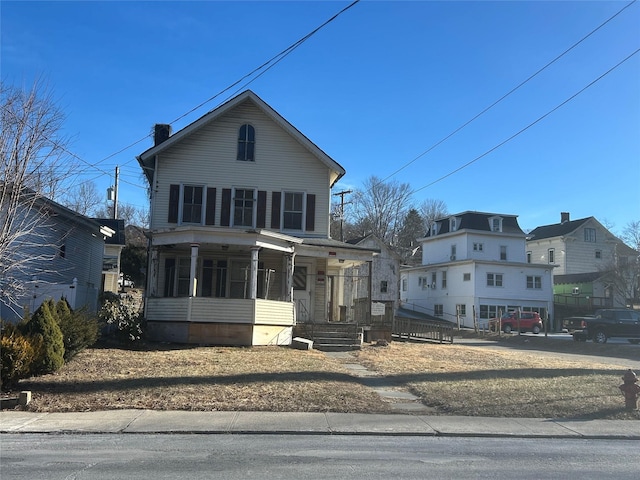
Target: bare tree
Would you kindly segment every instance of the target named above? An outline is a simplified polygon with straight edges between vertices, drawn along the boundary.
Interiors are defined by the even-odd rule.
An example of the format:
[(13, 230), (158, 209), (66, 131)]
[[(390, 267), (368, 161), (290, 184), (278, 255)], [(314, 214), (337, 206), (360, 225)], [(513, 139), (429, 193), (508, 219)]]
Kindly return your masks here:
[(48, 260), (55, 248), (46, 248), (46, 233), (48, 217), (44, 194), (54, 196), (69, 165), (67, 158), (66, 140), (60, 135), (64, 117), (53, 101), (48, 89), (37, 81), (29, 92), (0, 83), (0, 228), (0, 301), (11, 308), (19, 307), (19, 300), (27, 291), (34, 266)]
[(83, 182), (70, 190), (64, 196), (61, 202), (63, 205), (76, 212), (88, 216), (94, 216), (103, 202), (103, 198), (98, 191), (94, 182)]
[(630, 247), (634, 249), (640, 253), (640, 221), (630, 221), (625, 227), (621, 235), (621, 239)]
[[(125, 220), (125, 225), (134, 225), (145, 228), (149, 225), (149, 211), (131, 204), (123, 203), (118, 203), (117, 215), (119, 219)], [(95, 217), (106, 218), (113, 218), (113, 203), (111, 202), (103, 203), (102, 208), (95, 210)]]
[(424, 231), (428, 232), (435, 221), (443, 217), (448, 215), (448, 209), (445, 202), (441, 200), (431, 199), (425, 199), (420, 206), (420, 211), (424, 224)]
[(385, 182), (372, 175), (364, 183), (363, 188), (355, 191), (353, 195), (353, 207), (354, 224), (358, 225), (364, 234), (372, 233), (388, 244), (393, 244), (410, 203), (411, 197), (411, 189), (409, 184), (395, 181)]

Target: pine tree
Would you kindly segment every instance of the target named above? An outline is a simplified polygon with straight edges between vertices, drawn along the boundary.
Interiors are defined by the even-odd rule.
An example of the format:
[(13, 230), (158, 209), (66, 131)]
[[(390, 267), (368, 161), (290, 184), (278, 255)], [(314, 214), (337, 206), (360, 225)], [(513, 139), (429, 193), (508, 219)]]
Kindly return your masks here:
[(51, 299), (42, 303), (30, 319), (25, 326), (27, 333), (33, 336), (41, 335), (43, 343), (41, 357), (35, 362), (33, 374), (42, 374), (51, 373), (61, 368), (64, 363), (64, 347), (63, 336), (56, 320), (56, 312), (55, 303)]

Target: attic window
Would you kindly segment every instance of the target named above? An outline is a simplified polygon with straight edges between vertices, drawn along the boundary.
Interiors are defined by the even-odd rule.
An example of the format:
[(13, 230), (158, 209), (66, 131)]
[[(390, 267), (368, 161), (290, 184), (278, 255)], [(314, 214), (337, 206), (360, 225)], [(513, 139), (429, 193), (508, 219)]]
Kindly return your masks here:
[(450, 232), (453, 232), (457, 230), (457, 220), (455, 217), (451, 217), (449, 220), (450, 224), (450, 229), (449, 227)]
[(438, 224), (434, 222), (431, 226), (431, 236), (436, 236), (438, 232)]
[(254, 127), (248, 124), (243, 124), (239, 130), (238, 141), (237, 160), (242, 161), (255, 161), (255, 132)]
[(502, 232), (502, 218), (500, 217), (492, 217), (489, 219), (490, 223), (490, 227), (492, 232)]

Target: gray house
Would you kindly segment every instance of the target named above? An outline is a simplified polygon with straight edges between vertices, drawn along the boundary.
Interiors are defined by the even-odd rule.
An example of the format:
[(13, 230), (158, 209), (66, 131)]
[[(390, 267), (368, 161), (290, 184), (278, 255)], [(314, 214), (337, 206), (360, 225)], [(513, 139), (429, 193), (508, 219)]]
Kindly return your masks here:
[[(113, 234), (113, 230), (96, 221), (71, 210), (53, 201), (27, 191), (21, 198), (14, 216), (13, 229), (25, 234), (19, 237), (10, 236), (14, 244), (9, 250), (10, 258), (2, 260), (15, 264), (16, 268), (9, 268), (6, 276), (0, 280), (0, 318), (12, 321), (22, 318), (25, 308), (32, 312), (45, 300), (66, 298), (73, 309), (85, 306), (96, 312), (99, 292), (101, 288), (105, 239)], [(9, 301), (10, 289), (18, 299), (17, 304)]]
[(637, 278), (634, 278), (633, 269), (629, 270), (629, 278), (620, 285), (620, 275), (611, 275), (615, 271), (622, 273), (637, 262), (638, 252), (626, 245), (593, 217), (571, 220), (569, 212), (562, 212), (559, 223), (537, 227), (527, 235), (527, 262), (532, 263), (541, 263), (553, 266), (554, 280), (554, 302), (560, 307), (587, 311), (604, 307), (623, 307), (628, 304), (637, 286)]

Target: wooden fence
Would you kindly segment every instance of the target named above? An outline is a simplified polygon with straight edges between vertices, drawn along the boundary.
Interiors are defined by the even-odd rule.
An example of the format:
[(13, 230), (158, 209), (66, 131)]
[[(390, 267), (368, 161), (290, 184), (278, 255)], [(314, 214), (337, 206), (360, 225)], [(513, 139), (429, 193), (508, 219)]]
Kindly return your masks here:
[(453, 324), (433, 322), (422, 320), (411, 319), (400, 317), (395, 317), (393, 323), (392, 330), (392, 334), (396, 336), (400, 339), (422, 339), (438, 341), (440, 343), (448, 342), (453, 344), (453, 336), (454, 328)]

